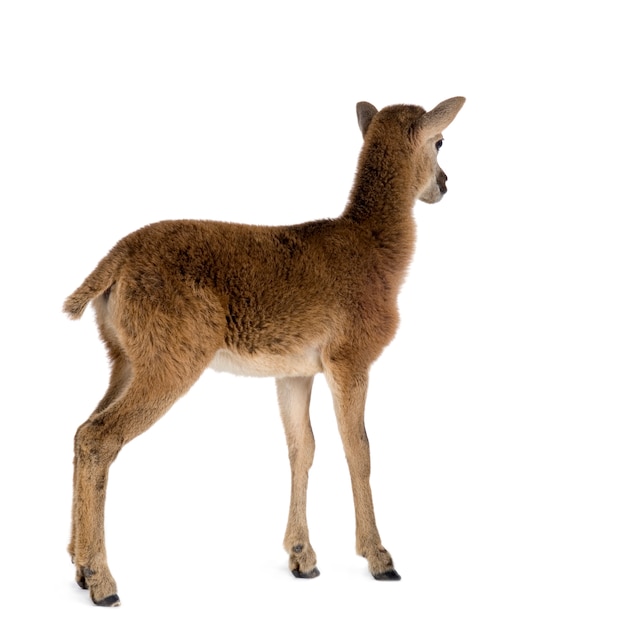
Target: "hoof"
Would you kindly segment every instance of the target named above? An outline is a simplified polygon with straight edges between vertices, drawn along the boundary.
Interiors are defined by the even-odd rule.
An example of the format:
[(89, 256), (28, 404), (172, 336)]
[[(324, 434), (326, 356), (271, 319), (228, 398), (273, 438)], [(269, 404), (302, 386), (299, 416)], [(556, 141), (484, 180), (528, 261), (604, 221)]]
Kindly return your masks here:
[(373, 577), (377, 580), (396, 581), (401, 580), (401, 576), (397, 573), (395, 569), (391, 569), (387, 571), (379, 574), (373, 574)]
[(88, 585), (84, 576), (81, 577), (76, 579), (76, 581), (79, 587), (86, 590), (88, 589)]
[(319, 568), (315, 567), (311, 571), (307, 572), (303, 572), (297, 569), (292, 570), (292, 574), (297, 578), (309, 579), (318, 577), (320, 574)]
[(107, 607), (111, 607), (118, 606), (121, 604), (119, 596), (117, 594), (113, 594), (108, 596), (103, 599), (98, 601), (94, 600), (92, 601), (98, 606)]

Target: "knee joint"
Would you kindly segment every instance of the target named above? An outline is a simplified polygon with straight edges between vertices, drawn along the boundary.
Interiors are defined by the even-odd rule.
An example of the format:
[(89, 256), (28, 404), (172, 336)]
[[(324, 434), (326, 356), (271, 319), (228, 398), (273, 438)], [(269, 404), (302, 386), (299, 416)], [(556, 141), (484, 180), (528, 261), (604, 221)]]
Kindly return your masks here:
[(77, 430), (75, 438), (76, 448), (77, 454), (84, 460), (111, 462), (115, 459), (124, 442), (110, 432), (106, 430), (101, 423), (88, 421)]

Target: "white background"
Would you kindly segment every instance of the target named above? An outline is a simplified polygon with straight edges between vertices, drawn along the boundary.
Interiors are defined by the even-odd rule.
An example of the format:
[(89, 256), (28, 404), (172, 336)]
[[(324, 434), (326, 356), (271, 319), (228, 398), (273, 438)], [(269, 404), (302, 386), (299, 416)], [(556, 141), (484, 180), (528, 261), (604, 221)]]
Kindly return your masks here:
[[(439, 2), (134, 2), (8, 1), (0, 6), (0, 168), (3, 406), (0, 424), (1, 502), (0, 621), (5, 624), (65, 623), (353, 624), (625, 624), (626, 617), (625, 397), (626, 353), (624, 151), (624, 32), (616, 1)], [(152, 430), (125, 448), (111, 470), (107, 515), (108, 557), (124, 603), (120, 609), (97, 609), (75, 584), (68, 556), (72, 438), (107, 386), (107, 363), (90, 314), (76, 324), (61, 315), (61, 303), (119, 238), (148, 222), (169, 218), (203, 218), (269, 224), (289, 223), (339, 215), (349, 194), (361, 140), (354, 109), (355, 102), (434, 104), (460, 94), (468, 102), (447, 132), (440, 162), (449, 175), (449, 193), (440, 205), (414, 207), (420, 233), (415, 259), (401, 296), (402, 327), (393, 343), (373, 368), (367, 418), (373, 457), (373, 485), (379, 528), (403, 581), (379, 584), (368, 575), (365, 561), (354, 554), (354, 524), (349, 480), (324, 379), (316, 380), (312, 412), (318, 450), (310, 481), (309, 523), (322, 577), (309, 582), (292, 578), (282, 547), (289, 495), (289, 467), (271, 379), (242, 379), (210, 372)]]

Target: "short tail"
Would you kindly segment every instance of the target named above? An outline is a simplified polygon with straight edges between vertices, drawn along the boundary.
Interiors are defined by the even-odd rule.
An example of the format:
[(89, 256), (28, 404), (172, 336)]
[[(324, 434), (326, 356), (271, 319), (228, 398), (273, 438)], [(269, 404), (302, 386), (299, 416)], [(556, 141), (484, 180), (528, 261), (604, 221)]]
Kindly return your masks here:
[(122, 264), (122, 257), (119, 250), (114, 250), (102, 259), (98, 265), (77, 290), (72, 293), (65, 301), (63, 307), (63, 311), (72, 319), (79, 319), (84, 312), (89, 302), (109, 289), (115, 282)]

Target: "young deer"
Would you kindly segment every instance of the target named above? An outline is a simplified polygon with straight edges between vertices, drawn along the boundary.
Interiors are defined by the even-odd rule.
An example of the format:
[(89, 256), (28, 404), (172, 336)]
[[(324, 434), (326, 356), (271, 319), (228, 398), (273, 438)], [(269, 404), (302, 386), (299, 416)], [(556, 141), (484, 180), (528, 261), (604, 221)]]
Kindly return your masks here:
[(289, 565), (296, 578), (317, 577), (316, 555), (310, 543), (305, 510), (308, 475), (314, 456), (314, 440), (309, 418), (309, 403), (314, 375), (323, 373), (331, 389), (336, 416), (350, 472), (356, 517), (356, 550), (367, 559), (370, 572), (377, 580), (399, 580), (390, 555), (382, 545), (376, 525), (369, 481), (371, 457), (363, 419), (369, 368), (393, 337), (398, 324), (397, 296), (414, 249), (415, 231), (412, 208), (416, 199), (435, 204), (445, 194), (447, 177), (436, 162), (443, 131), (452, 121), (466, 100), (460, 96), (442, 102), (429, 112), (418, 106), (396, 105), (379, 110), (364, 101), (357, 105), (358, 122), (364, 138), (356, 176), (347, 207), (339, 218), (281, 227), (255, 226), (210, 221), (178, 220), (151, 224), (123, 238), (64, 303), (64, 312), (76, 320), (93, 300), (99, 331), (112, 363), (109, 388), (91, 416), (76, 432), (72, 529), (69, 551), (76, 568), (76, 580), (99, 606), (119, 605), (116, 584), (107, 565), (104, 535), (104, 509), (108, 470), (122, 446), (149, 428), (190, 388), (207, 367), (236, 374), (275, 377), (279, 406), (287, 441), (292, 478), (291, 499), (284, 546), (289, 554)]

